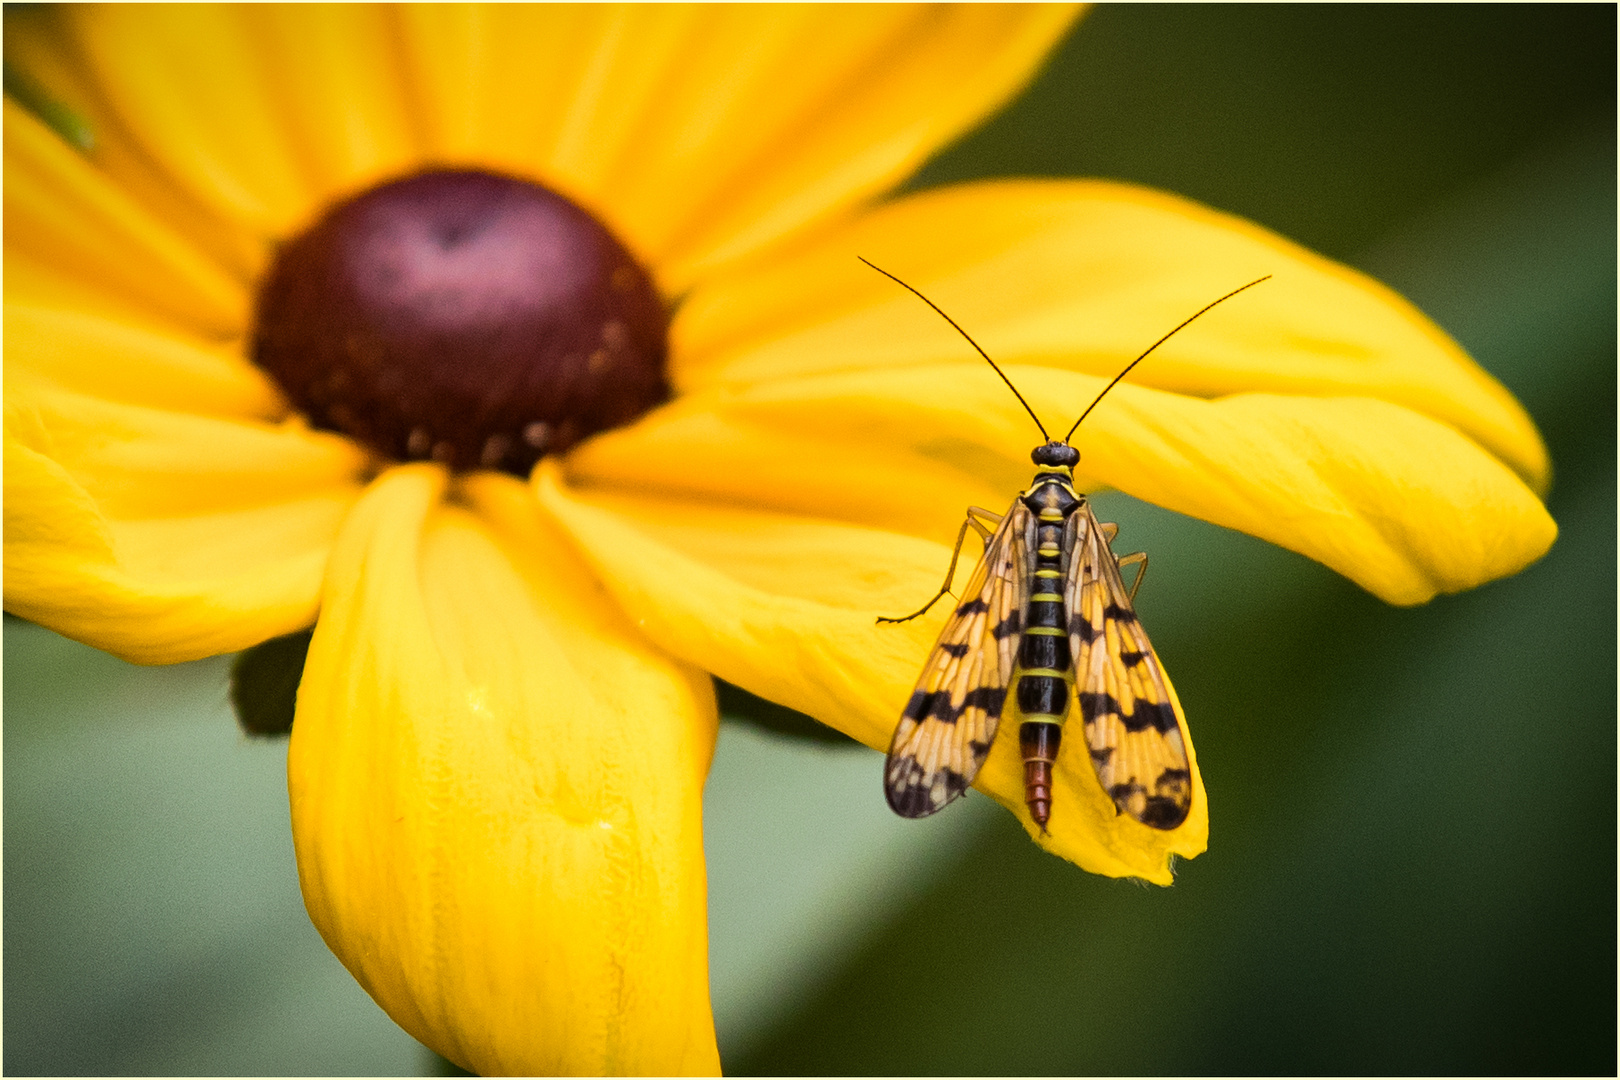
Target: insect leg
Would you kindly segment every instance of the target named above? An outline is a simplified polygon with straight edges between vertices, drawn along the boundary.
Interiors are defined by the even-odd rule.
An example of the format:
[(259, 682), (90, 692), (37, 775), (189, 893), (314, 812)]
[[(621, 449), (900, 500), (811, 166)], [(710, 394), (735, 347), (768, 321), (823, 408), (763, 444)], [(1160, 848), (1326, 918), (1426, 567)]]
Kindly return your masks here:
[(1105, 543), (1112, 544), (1118, 533), (1118, 524), (1110, 522), (1099, 522), (1098, 525), (1099, 530)]
[(966, 532), (970, 526), (978, 533), (982, 541), (987, 545), (993, 534), (977, 517), (989, 519), (992, 524), (999, 525), (1003, 516), (976, 506), (970, 506), (957, 536), (950, 563), (941, 589), (918, 611), (903, 617), (877, 617), (877, 623), (902, 623), (919, 617), (925, 613), (941, 598), (949, 592)]
[(1134, 604), (1135, 596), (1145, 574), (1146, 567), (1148, 563), (1148, 554), (1144, 551), (1116, 557), (1116, 565), (1122, 569), (1128, 564), (1140, 564), (1137, 574), (1131, 586), (1129, 594), (1130, 603)]

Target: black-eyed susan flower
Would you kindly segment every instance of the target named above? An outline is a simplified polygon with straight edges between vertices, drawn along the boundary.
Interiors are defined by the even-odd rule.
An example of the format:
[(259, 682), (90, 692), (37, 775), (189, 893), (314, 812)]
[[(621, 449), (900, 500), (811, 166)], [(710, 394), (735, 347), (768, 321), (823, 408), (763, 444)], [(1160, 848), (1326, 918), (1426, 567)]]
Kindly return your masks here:
[[(132, 660), (161, 664), (233, 650), (315, 624), (288, 760), (295, 840), (308, 911), (333, 949), (392, 1017), (438, 1052), (481, 1072), (707, 1072), (719, 1067), (708, 1006), (699, 796), (717, 721), (709, 672), (884, 747), (938, 623), (875, 625), (932, 594), (963, 506), (1001, 504), (1028, 480), (1029, 419), (990, 372), (924, 310), (854, 260), (869, 255), (963, 315), (1044, 417), (1069, 417), (1143, 346), (1230, 286), (1269, 272), (1274, 280), (1167, 345), (1110, 396), (1079, 433), (1081, 487), (1111, 486), (1308, 553), (1397, 604), (1513, 573), (1546, 550), (1555, 530), (1538, 499), (1549, 470), (1537, 433), (1512, 399), (1423, 317), (1378, 285), (1250, 225), (1165, 195), (1104, 183), (1007, 181), (872, 201), (1018, 87), (1069, 22), (1060, 9), (113, 8), (26, 12), (7, 23), (7, 65), (86, 122), (88, 152), (6, 102), (6, 608)], [(1045, 845), (1091, 870), (1168, 881), (1168, 856), (1202, 851), (1209, 821), (1201, 791), (1185, 824), (1157, 835), (1087, 811), (1054, 815)], [(978, 785), (1015, 808), (1024, 800), (1016, 755), (995, 753)], [(1085, 761), (1059, 764), (1057, 798), (1084, 808)]]

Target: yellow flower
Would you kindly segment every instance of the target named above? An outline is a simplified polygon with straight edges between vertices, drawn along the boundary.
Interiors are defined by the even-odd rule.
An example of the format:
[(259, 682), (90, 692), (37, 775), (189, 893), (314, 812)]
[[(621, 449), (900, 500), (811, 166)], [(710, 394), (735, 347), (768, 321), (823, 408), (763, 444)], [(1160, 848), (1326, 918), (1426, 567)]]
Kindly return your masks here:
[[(715, 1072), (719, 1066), (709, 1011), (699, 797), (717, 726), (709, 672), (884, 748), (939, 621), (877, 627), (873, 616), (910, 610), (936, 588), (963, 507), (1004, 505), (1029, 479), (1032, 424), (997, 379), (916, 301), (855, 262), (860, 253), (908, 278), (971, 327), (1048, 422), (1066, 424), (1127, 358), (1225, 289), (1268, 272), (1275, 278), (1173, 340), (1110, 395), (1078, 435), (1081, 487), (1110, 486), (1310, 554), (1394, 603), (1415, 603), (1516, 571), (1546, 550), (1556, 530), (1538, 500), (1549, 470), (1538, 434), (1510, 396), (1399, 296), (1252, 225), (1163, 194), (1106, 183), (1008, 180), (872, 201), (1017, 89), (1070, 22), (1062, 8), (113, 8), (24, 12), (7, 22), (7, 64), (88, 120), (95, 146), (85, 155), (6, 102), (6, 608), (130, 660), (162, 664), (233, 650), (315, 624), (288, 761), (295, 841), (308, 911), (333, 950), (396, 1021), (441, 1054), (481, 1072)], [(288, 390), (249, 362), (254, 297), (275, 249), (350, 195), (431, 166), (482, 169), (544, 183), (605, 221), (671, 301), (667, 403), (540, 461), (531, 478), (393, 460), (293, 413)], [(1088, 763), (1061, 762), (1048, 849), (1097, 872), (1169, 881), (1169, 855), (1202, 852), (1209, 822), (1201, 786), (1185, 824), (1161, 834), (1095, 811)], [(1024, 797), (1016, 760), (993, 754), (977, 785), (1016, 809)]]

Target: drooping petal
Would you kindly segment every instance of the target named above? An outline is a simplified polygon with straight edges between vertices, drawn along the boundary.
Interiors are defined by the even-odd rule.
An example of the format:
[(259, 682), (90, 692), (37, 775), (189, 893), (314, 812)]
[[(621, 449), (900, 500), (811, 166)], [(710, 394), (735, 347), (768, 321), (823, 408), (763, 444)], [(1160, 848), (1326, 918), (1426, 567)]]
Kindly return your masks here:
[(1558, 529), (1538, 498), (1517, 475), (1469, 439), (1426, 415), (1374, 398), (1247, 394), (1210, 402), (1141, 390), (1110, 403), (1111, 413), (1086, 435), (1087, 471), (1112, 486), (1161, 505), (1255, 535), (1323, 562), (1392, 604), (1414, 604), (1513, 574), (1546, 554)]
[[(1213, 400), (1120, 384), (1076, 436), (1081, 487), (1111, 486), (1160, 505), (1255, 535), (1319, 560), (1392, 603), (1413, 604), (1516, 572), (1545, 553), (1557, 531), (1541, 503), (1517, 475), (1476, 443), (1423, 413), (1371, 397), (1246, 394)], [(1039, 442), (1020, 406), (980, 367), (952, 364), (825, 375), (690, 394), (632, 427), (606, 433), (569, 457), (569, 477), (579, 485), (641, 487), (708, 501), (832, 517), (942, 539), (951, 536), (967, 504), (1001, 507), (1029, 481), (1028, 448)], [(1056, 415), (1066, 402), (1093, 400), (1107, 380), (1055, 368), (1010, 365), (1005, 369), (1037, 412)]]
[(717, 1072), (719, 1064), (709, 1011), (700, 795), (718, 724), (708, 677), (658, 654), (609, 602), (518, 480), (485, 475), (466, 480), (457, 504), (441, 501), (444, 474), (434, 466), (402, 466), (384, 475), (351, 514), (335, 550), (300, 693), (289, 758), (293, 824), (304, 895), (311, 917), (337, 955), (398, 1023), (444, 1056), (484, 1074), (652, 1074)]
[(544, 7), (497, 5), (489, 7), (406, 7), (401, 18), (436, 156), (479, 161), (547, 179), (601, 212), (649, 259), (666, 289), (678, 294), (702, 273), (842, 212), (901, 180), (933, 152), (992, 111), (1021, 87), (1075, 17), (1070, 7), (949, 5), (933, 8), (876, 6)]
[(227, 420), (101, 399), (18, 373), (8, 372), (5, 390), (5, 609), (137, 663), (172, 663), (239, 649), (313, 623), (327, 554), (342, 517), (361, 489), (365, 458), (345, 440), (295, 427)]
[[(946, 612), (900, 624), (876, 624), (877, 615), (902, 615), (937, 590), (950, 548), (896, 533), (804, 517), (571, 488), (562, 482), (561, 468), (546, 460), (534, 474), (541, 503), (567, 528), (609, 591), (650, 637), (671, 652), (763, 697), (800, 709), (877, 749), (885, 749)], [(1169, 883), (1168, 854), (1196, 855), (1205, 848), (1208, 812), (1195, 765), (1195, 812), (1183, 826), (1167, 834), (1118, 817), (1092, 774), (1074, 774), (1072, 757), (1059, 764), (1060, 797), (1073, 804), (1069, 813), (1053, 816), (1051, 835), (1040, 842), (1090, 871)], [(1001, 739), (975, 785), (1010, 807), (1022, 806), (1024, 788), (1015, 739)], [(872, 799), (881, 800), (881, 769), (873, 760)]]
[(45, 126), (7, 99), (4, 106), (5, 232), (6, 293), (47, 303), (178, 325), (222, 340), (242, 334), (249, 304), (247, 288), (144, 209)]
[[(939, 189), (898, 200), (825, 232), (793, 253), (702, 282), (684, 303), (673, 327), (674, 378), (681, 389), (755, 383), (811, 373), (929, 365), (973, 357), (969, 345), (914, 297), (856, 260), (862, 255), (926, 293), (1002, 364), (1030, 363), (1111, 377), (1168, 331), (1228, 291), (1269, 273), (1272, 279), (1219, 307), (1164, 344), (1130, 374), (1133, 383), (1209, 398), (1247, 391), (1381, 398), (1435, 418), (1464, 432), (1504, 461), (1540, 492), (1550, 476), (1546, 450), (1518, 402), (1429, 320), (1386, 286), (1253, 224), (1169, 194), (1101, 181), (997, 181)], [(1041, 417), (1061, 437), (1088, 400), (1059, 402)]]

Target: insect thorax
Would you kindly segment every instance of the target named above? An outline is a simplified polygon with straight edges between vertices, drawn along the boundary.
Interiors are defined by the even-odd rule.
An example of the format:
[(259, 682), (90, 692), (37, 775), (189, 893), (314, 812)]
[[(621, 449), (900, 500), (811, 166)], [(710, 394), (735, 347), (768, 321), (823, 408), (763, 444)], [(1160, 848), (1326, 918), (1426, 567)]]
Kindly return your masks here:
[(1038, 522), (1062, 521), (1084, 504), (1085, 498), (1074, 488), (1071, 468), (1067, 466), (1043, 466), (1038, 468), (1035, 480), (1020, 498), (1036, 516)]

